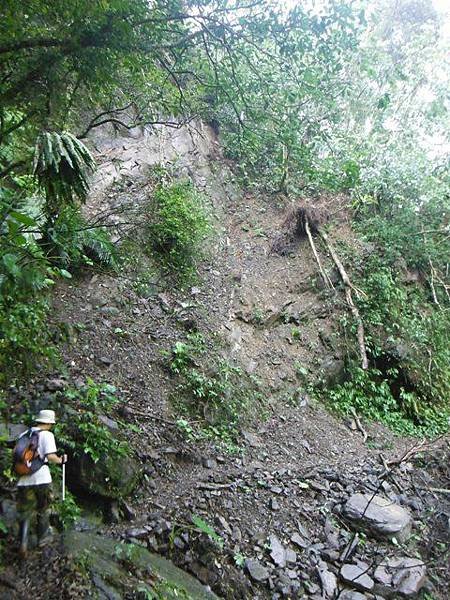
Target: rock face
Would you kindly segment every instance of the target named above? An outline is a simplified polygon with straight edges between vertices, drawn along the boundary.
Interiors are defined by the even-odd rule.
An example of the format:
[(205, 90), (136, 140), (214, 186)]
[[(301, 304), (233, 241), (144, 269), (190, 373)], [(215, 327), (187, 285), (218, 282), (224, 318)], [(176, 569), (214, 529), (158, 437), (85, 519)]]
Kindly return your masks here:
[(397, 598), (398, 596), (407, 597), (414, 597), (424, 585), (426, 580), (426, 565), (419, 559), (404, 557), (398, 557), (384, 560), (375, 571), (374, 577), (377, 583), (375, 589), (383, 595)]
[(389, 539), (395, 538), (400, 542), (404, 542), (409, 536), (411, 532), (412, 522), (411, 516), (407, 510), (387, 499), (377, 495), (365, 494), (358, 493), (351, 496), (344, 507), (344, 513), (345, 517), (359, 526), (371, 532), (377, 537)]
[(135, 488), (138, 482), (139, 470), (138, 466), (134, 459), (128, 456), (120, 457), (113, 457), (109, 456), (102, 458), (96, 463), (91, 459), (89, 455), (85, 455), (80, 459), (72, 461), (71, 468), (70, 473), (75, 484), (89, 493), (98, 495), (108, 499), (118, 499), (128, 496)]
[[(216, 595), (209, 591), (193, 577), (175, 566), (169, 561), (159, 555), (150, 553), (147, 549), (141, 546), (132, 544), (121, 544), (114, 539), (85, 532), (70, 531), (66, 534), (63, 542), (67, 552), (75, 559), (83, 557), (83, 562), (101, 598), (121, 599), (125, 597), (131, 591), (139, 597), (157, 597), (173, 600), (181, 598), (194, 598), (200, 600), (212, 600), (217, 599)], [(154, 589), (141, 580), (156, 581), (158, 595), (154, 596)], [(142, 574), (136, 578), (133, 572)]]
[(0, 422), (0, 439), (8, 444), (12, 446), (20, 435), (28, 429), (25, 425), (19, 424), (18, 425), (4, 422)]

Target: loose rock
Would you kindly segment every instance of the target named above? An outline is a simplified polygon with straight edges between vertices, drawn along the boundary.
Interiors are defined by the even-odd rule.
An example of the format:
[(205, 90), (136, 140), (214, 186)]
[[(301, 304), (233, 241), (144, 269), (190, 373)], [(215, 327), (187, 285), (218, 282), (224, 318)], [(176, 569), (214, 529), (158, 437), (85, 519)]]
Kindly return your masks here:
[(374, 587), (374, 582), (371, 577), (367, 573), (367, 569), (360, 566), (349, 564), (343, 565), (339, 574), (341, 579), (355, 588), (364, 591), (371, 591)]
[(411, 516), (407, 510), (391, 501), (377, 495), (365, 494), (353, 494), (347, 502), (344, 508), (344, 515), (350, 520), (366, 529), (370, 530), (373, 534), (379, 537), (391, 539), (395, 537), (400, 542), (404, 542), (409, 536), (411, 532), (412, 520)]
[(377, 583), (377, 589), (382, 593), (386, 593), (390, 595), (409, 597), (416, 595), (424, 585), (426, 581), (426, 567), (422, 560), (408, 557), (396, 557), (398, 558), (385, 559), (375, 571), (374, 576)]
[(269, 539), (271, 550), (270, 555), (273, 561), (278, 567), (283, 568), (286, 566), (286, 552), (279, 539), (274, 535), (270, 535)]
[(256, 581), (261, 582), (267, 580), (269, 577), (269, 573), (267, 569), (257, 560), (253, 559), (249, 559), (245, 561), (245, 566), (251, 578)]

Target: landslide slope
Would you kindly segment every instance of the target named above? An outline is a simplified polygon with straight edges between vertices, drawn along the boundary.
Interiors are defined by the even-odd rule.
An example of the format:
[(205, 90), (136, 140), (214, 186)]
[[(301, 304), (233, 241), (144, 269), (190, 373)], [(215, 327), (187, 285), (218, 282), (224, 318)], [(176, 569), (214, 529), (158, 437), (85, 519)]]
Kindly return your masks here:
[[(415, 442), (395, 437), (378, 424), (363, 423), (370, 439), (367, 444), (353, 422), (336, 418), (310, 395), (311, 383), (327, 386), (341, 379), (348, 340), (343, 339), (338, 321), (347, 311), (339, 294), (323, 288), (308, 240), (291, 235), (295, 201), (241, 190), (211, 128), (199, 123), (175, 130), (161, 128), (151, 135), (138, 130), (126, 138), (106, 130), (91, 140), (99, 166), (85, 214), (93, 221), (107, 225), (127, 256), (119, 273), (86, 273), (59, 286), (54, 295), (52, 321), (67, 337), (60, 345), (66, 370), (41, 377), (31, 396), (52, 395), (47, 381), (60, 377), (65, 387), (81, 387), (88, 379), (116, 386), (121, 406), (107, 417), (133, 425), (128, 437), (144, 475), (138, 489), (128, 501), (127, 514), (134, 521), (97, 526), (98, 532), (146, 544), (150, 549), (166, 555), (225, 598), (321, 597), (318, 564), (326, 571), (338, 573), (342, 549), (351, 541), (351, 530), (339, 515), (341, 507), (354, 491), (378, 491), (409, 507), (422, 531), (408, 551), (423, 553), (432, 525), (428, 515), (433, 500), (411, 487), (423, 471), (398, 471), (393, 481), (384, 477), (380, 451), (387, 459), (400, 456)], [(162, 277), (154, 260), (141, 249), (146, 220), (151, 218), (152, 194), (162, 167), (175, 178), (189, 178), (206, 197), (215, 230), (199, 268), (199, 281), (182, 288)], [(204, 423), (178, 412), (183, 399), (182, 380), (169, 371), (170, 354), (176, 342), (185, 342), (190, 332), (201, 333), (207, 351), (197, 359), (205, 372), (217, 356), (240, 369), (242, 385), (255, 390), (255, 402), (242, 417), (236, 453), (229, 440), (196, 436), (204, 424), (214, 427), (216, 416), (204, 411)], [(352, 233), (346, 210), (346, 198), (325, 195), (307, 199), (310, 208), (331, 214), (331, 239), (352, 244), (360, 256), (369, 251)], [(356, 556), (371, 565), (385, 556), (398, 554), (394, 546), (373, 543), (359, 544)], [(192, 530), (192, 514), (213, 525), (224, 541), (223, 548)], [(288, 565), (270, 555), (274, 534), (282, 546), (297, 553)], [(329, 257), (324, 252), (321, 259), (336, 288), (340, 282)]]

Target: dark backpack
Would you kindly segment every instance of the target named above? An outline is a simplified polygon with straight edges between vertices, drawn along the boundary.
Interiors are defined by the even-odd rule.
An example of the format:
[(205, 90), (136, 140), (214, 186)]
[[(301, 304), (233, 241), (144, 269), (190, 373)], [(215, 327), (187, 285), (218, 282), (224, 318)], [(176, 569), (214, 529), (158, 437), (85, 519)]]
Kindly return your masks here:
[(16, 473), (21, 476), (26, 475), (30, 475), (38, 471), (43, 466), (44, 462), (40, 457), (38, 453), (38, 447), (40, 431), (30, 429), (18, 439), (13, 451), (13, 467)]

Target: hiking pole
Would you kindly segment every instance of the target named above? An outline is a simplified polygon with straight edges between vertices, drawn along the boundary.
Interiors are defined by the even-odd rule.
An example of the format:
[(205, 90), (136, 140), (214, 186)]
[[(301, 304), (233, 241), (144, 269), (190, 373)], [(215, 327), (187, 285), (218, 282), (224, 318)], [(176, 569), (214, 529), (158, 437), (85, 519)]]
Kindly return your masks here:
[(63, 462), (62, 467), (62, 502), (66, 501), (65, 500), (65, 462)]

